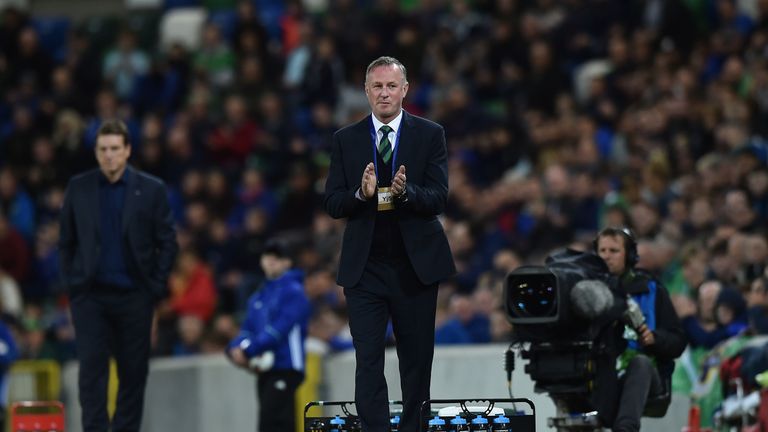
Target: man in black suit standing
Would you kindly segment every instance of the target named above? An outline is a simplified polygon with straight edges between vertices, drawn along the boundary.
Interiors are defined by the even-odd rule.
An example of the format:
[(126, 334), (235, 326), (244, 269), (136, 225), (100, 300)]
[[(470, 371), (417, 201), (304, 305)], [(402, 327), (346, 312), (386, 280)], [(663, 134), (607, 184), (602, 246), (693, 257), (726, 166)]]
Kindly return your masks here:
[(390, 316), (395, 334), (404, 406), (401, 427), (404, 432), (418, 432), (421, 403), (429, 398), (438, 282), (453, 274), (455, 269), (447, 238), (437, 217), (445, 208), (448, 190), (447, 151), (443, 128), (436, 123), (411, 115), (401, 108), (408, 89), (406, 68), (393, 57), (382, 57), (373, 61), (366, 70), (365, 91), (373, 114), (335, 133), (324, 201), (325, 210), (334, 218), (347, 218), (337, 282), (344, 287), (350, 318), (350, 326), (356, 353), (355, 400), (364, 432), (384, 432), (389, 430), (388, 395), (384, 371), (385, 330)]
[[(79, 362), (79, 394), (82, 411), (83, 431), (88, 432), (121, 432), (138, 431), (141, 422), (150, 348), (150, 334), (155, 302), (166, 294), (168, 277), (178, 249), (166, 189), (162, 181), (132, 168), (127, 165), (131, 150), (127, 128), (120, 120), (108, 120), (103, 123), (98, 131), (95, 152), (99, 168), (73, 177), (68, 185), (60, 218), (60, 264), (63, 282), (69, 291), (71, 312), (76, 333), (76, 345)], [(119, 387), (116, 411), (110, 427), (106, 403), (110, 354), (116, 359)]]

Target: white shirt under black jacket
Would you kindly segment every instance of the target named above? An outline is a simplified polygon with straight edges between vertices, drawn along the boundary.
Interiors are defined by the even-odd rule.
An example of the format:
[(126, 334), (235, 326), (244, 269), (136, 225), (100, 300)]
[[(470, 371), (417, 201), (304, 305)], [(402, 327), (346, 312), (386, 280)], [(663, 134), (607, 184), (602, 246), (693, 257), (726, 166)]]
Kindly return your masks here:
[[(387, 124), (392, 130), (388, 133), (389, 142), (392, 147), (392, 153), (394, 158), (394, 153), (397, 134), (401, 124), (403, 115), (402, 108), (398, 115), (391, 122)], [(383, 132), (379, 129), (386, 124), (382, 123), (372, 112), (371, 117), (373, 122), (373, 126), (376, 131), (376, 142), (377, 152), (383, 136)], [(360, 188), (358, 188), (355, 194), (356, 198), (362, 201), (366, 200), (362, 195)], [(391, 163), (397, 163), (394, 159)]]

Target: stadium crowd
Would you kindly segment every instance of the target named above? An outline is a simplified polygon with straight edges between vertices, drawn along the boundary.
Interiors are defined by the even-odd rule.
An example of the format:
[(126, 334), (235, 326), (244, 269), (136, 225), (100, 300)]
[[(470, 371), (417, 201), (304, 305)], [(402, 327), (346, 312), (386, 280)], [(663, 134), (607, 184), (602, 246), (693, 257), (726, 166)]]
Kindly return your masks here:
[[(179, 355), (221, 351), (237, 331), (247, 297), (260, 285), (259, 254), (265, 240), (277, 234), (292, 240), (313, 309), (310, 331), (314, 348), (324, 352), (350, 348), (343, 296), (334, 279), (342, 226), (319, 209), (334, 131), (369, 112), (362, 90), (366, 64), (380, 55), (392, 55), (406, 64), (410, 86), (405, 109), (444, 125), (449, 151), (450, 201), (442, 219), (460, 272), (441, 287), (438, 308), (437, 343), (479, 343), (508, 340), (510, 329), (499, 306), (503, 276), (522, 263), (540, 263), (550, 250), (566, 245), (587, 250), (597, 230), (605, 226), (631, 226), (639, 241), (640, 266), (654, 272), (669, 289), (693, 345), (707, 349), (740, 332), (768, 333), (768, 272), (768, 0), (488, 0), (268, 1), (166, 1), (166, 8), (145, 13), (156, 18), (180, 5), (207, 6), (210, 19), (201, 27), (199, 44), (159, 44), (157, 19), (96, 27), (93, 21), (71, 22), (64, 37), (45, 38), (41, 18), (14, 8), (3, 9), (0, 34), (0, 305), (17, 333), (22, 358), (73, 359), (73, 333), (57, 274), (57, 217), (68, 177), (94, 165), (94, 137), (101, 120), (118, 116), (132, 132), (132, 164), (164, 180), (169, 185), (181, 249), (170, 283), (170, 297), (158, 307), (155, 355)], [(267, 8), (277, 20), (262, 19)]]

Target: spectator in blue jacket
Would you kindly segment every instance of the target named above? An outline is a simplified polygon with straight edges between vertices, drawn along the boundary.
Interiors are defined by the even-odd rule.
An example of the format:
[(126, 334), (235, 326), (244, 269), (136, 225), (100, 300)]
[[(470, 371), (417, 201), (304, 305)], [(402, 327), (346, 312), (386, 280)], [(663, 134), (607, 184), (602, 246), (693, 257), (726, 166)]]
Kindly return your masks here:
[(264, 285), (249, 298), (247, 313), (239, 334), (228, 346), (227, 355), (234, 364), (247, 369), (257, 374), (257, 392), (259, 404), (259, 432), (282, 432), (295, 430), (295, 393), (304, 378), (305, 360), (305, 343), (310, 313), (310, 304), (304, 292), (303, 277), (300, 271), (291, 269), (293, 264), (285, 245), (276, 239), (266, 242), (261, 258), (261, 266), (266, 278)]
[[(741, 293), (717, 280), (710, 280), (703, 283), (699, 288), (700, 296), (707, 291), (717, 290), (712, 314), (714, 319), (714, 323), (706, 323), (692, 315), (686, 315), (682, 320), (683, 327), (692, 346), (702, 346), (710, 350), (721, 342), (744, 331), (748, 326), (747, 304)], [(707, 311), (700, 311), (700, 317), (706, 315)]]
[(435, 344), (439, 345), (454, 344), (472, 344), (487, 343), (491, 341), (490, 328), (490, 318), (476, 309), (468, 295), (458, 294), (452, 297), (450, 307), (452, 316), (436, 329)]

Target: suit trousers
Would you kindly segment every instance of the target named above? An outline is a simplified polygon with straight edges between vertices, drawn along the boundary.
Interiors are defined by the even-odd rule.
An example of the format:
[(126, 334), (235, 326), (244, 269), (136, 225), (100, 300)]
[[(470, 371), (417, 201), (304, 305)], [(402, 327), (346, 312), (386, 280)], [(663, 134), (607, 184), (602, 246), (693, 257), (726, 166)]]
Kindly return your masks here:
[(437, 284), (425, 285), (419, 281), (406, 256), (392, 260), (369, 258), (360, 281), (355, 285), (344, 289), (349, 314), (350, 328), (356, 353), (355, 394), (356, 407), (361, 420), (363, 432), (389, 432), (388, 390), (384, 374), (385, 335), (388, 321), (391, 317), (396, 343), (402, 392), (403, 408), (400, 430), (404, 432), (416, 432), (420, 430), (421, 404), (430, 398), (430, 387), (434, 342)]
[[(148, 371), (151, 326), (154, 310), (154, 301), (149, 291), (140, 289), (119, 291), (99, 286), (96, 290), (74, 295), (70, 304), (76, 335), (76, 345), (79, 363), (79, 397), (82, 409), (83, 432), (138, 432), (142, 421), (144, 394)], [(116, 409), (110, 429), (107, 407), (107, 394), (110, 356), (115, 357), (119, 384)]]

